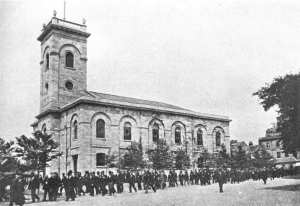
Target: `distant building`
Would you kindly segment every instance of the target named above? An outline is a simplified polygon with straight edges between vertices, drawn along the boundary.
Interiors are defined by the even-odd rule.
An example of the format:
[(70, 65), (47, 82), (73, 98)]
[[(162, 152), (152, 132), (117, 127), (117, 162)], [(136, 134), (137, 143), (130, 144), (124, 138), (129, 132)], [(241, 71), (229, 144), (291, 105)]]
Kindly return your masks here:
[(284, 157), (285, 155), (285, 153), (283, 149), (283, 145), (281, 136), (279, 132), (277, 132), (277, 128), (276, 125), (273, 125), (273, 127), (266, 130), (266, 134), (265, 137), (263, 137), (259, 138), (259, 145), (263, 146), (275, 159), (278, 158)]
[(259, 138), (259, 145), (263, 146), (273, 157), (275, 160), (275, 164), (278, 166), (284, 166), (286, 167), (295, 166), (299, 164), (300, 160), (295, 157), (291, 154), (285, 153), (284, 149), (283, 148), (283, 143), (282, 138), (280, 134), (277, 130), (277, 126), (274, 124), (272, 128), (267, 129), (265, 137), (263, 137)]

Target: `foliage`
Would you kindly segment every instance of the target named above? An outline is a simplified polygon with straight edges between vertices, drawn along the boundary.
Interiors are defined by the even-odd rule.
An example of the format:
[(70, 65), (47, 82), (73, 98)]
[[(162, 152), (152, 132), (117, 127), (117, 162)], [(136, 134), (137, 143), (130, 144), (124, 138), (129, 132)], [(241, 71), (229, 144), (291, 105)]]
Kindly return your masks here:
[(153, 165), (153, 168), (156, 169), (160, 170), (161, 169), (168, 169), (172, 168), (173, 162), (173, 155), (172, 155), (170, 150), (169, 147), (164, 139), (159, 139), (157, 143), (156, 147), (154, 150), (148, 151), (149, 155), (149, 158)]
[(13, 141), (7, 142), (4, 139), (0, 138), (0, 172), (9, 172), (17, 170), (18, 166), (18, 162), (17, 162), (16, 158), (14, 158), (12, 153), (13, 151), (14, 142)]
[(108, 165), (106, 166), (110, 168), (115, 167), (117, 166), (117, 162), (116, 164), (118, 156), (119, 155), (117, 155), (114, 153), (110, 154), (110, 153), (106, 155), (105, 156), (105, 164)]
[(186, 168), (190, 166), (190, 158), (187, 154), (186, 151), (182, 150), (183, 149), (178, 149), (176, 153), (175, 160), (175, 165), (176, 169), (177, 169), (181, 170)]
[(141, 141), (139, 142), (135, 142), (133, 141), (129, 147), (128, 146), (127, 151), (123, 157), (122, 161), (123, 167), (127, 167), (136, 169), (139, 168), (143, 168), (145, 165), (145, 163), (143, 159), (143, 150)]
[(280, 132), (283, 139), (283, 145), (287, 153), (288, 152), (293, 152), (300, 148), (300, 91), (300, 73), (298, 74), (289, 74), (283, 77), (275, 78), (271, 84), (267, 84), (259, 90), (252, 95), (258, 96), (261, 101), (260, 102), (264, 109), (266, 111), (275, 106), (279, 107), (278, 114), (277, 122), (278, 128), (278, 132)]
[(57, 158), (62, 154), (56, 150), (58, 147), (58, 143), (57, 143), (52, 139), (51, 135), (49, 135), (40, 131), (36, 131), (33, 135), (33, 138), (29, 138), (23, 135), (21, 137), (17, 138), (16, 138), (18, 146), (15, 151), (16, 152), (18, 157), (20, 157), (27, 162), (27, 163), (31, 169), (45, 172), (45, 169), (49, 162)]
[(218, 167), (221, 166), (228, 166), (229, 162), (230, 164), (230, 159), (228, 154), (227, 153), (226, 147), (223, 143), (221, 146), (221, 148), (218, 154), (214, 157), (213, 157)]
[(233, 168), (242, 168), (240, 169), (249, 168), (251, 166), (249, 161), (250, 159), (250, 155), (246, 153), (246, 152), (240, 144), (238, 147), (238, 151), (234, 154), (232, 156), (230, 160), (231, 166)]
[(274, 165), (274, 160), (270, 153), (262, 146), (259, 146), (254, 152), (252, 157), (250, 161), (251, 162), (251, 166), (257, 168), (270, 167)]

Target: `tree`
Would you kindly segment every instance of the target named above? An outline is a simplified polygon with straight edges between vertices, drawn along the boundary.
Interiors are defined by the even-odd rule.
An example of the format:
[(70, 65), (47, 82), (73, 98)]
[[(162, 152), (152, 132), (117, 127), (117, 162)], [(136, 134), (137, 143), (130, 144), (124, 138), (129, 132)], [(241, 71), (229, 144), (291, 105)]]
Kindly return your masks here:
[(143, 168), (145, 165), (145, 163), (143, 159), (143, 151), (141, 141), (139, 142), (134, 142), (134, 140), (128, 148), (127, 146), (127, 151), (123, 157), (122, 163), (123, 161), (123, 167), (127, 167), (136, 169), (139, 168)]
[(221, 150), (219, 151), (215, 157), (215, 161), (218, 167), (219, 166), (226, 166), (229, 162), (230, 161), (229, 156), (227, 153), (226, 147), (223, 143), (221, 146)]
[(267, 111), (275, 106), (279, 107), (278, 112), (277, 124), (278, 126), (278, 131), (281, 135), (283, 140), (283, 144), (285, 151), (289, 153), (293, 153), (300, 148), (300, 73), (298, 74), (289, 74), (283, 77), (275, 78), (271, 84), (267, 84), (252, 95), (258, 96), (260, 103), (263, 107), (265, 111)]
[(153, 168), (156, 169), (160, 170), (161, 169), (169, 169), (172, 167), (173, 163), (173, 155), (172, 155), (170, 150), (169, 147), (164, 139), (159, 139), (158, 141), (155, 149), (148, 152), (150, 161), (153, 163)]
[(38, 172), (43, 171), (44, 175), (45, 174), (45, 170), (48, 165), (48, 163), (57, 158), (62, 154), (61, 152), (57, 151), (58, 145), (58, 143), (53, 140), (52, 136), (47, 134), (40, 131), (36, 131), (33, 135), (33, 138), (29, 138), (23, 135), (21, 136), (22, 137), (16, 138), (18, 146), (15, 151), (16, 151), (18, 157), (20, 157), (24, 160), (25, 160), (32, 170), (37, 170)]
[(13, 155), (12, 153), (14, 148), (14, 143), (15, 142), (11, 141), (8, 142), (1, 138), (0, 139), (0, 172), (10, 172), (14, 171), (18, 169), (18, 163), (16, 159)]
[(269, 167), (273, 166), (274, 164), (274, 159), (270, 153), (262, 146), (259, 146), (254, 152), (252, 157), (250, 161), (251, 161), (251, 166), (258, 168)]
[(181, 170), (186, 168), (190, 166), (190, 158), (187, 154), (186, 151), (182, 150), (183, 149), (178, 149), (176, 153), (175, 160), (175, 165), (176, 169), (177, 169)]
[(111, 154), (110, 152), (109, 154), (105, 155), (105, 164), (106, 164), (108, 168), (116, 167), (118, 163), (117, 164), (117, 160), (118, 156), (114, 153)]
[(250, 156), (245, 153), (247, 152), (243, 149), (242, 145), (239, 145), (238, 147), (238, 151), (233, 155), (232, 156), (230, 162), (231, 160), (231, 167), (234, 168), (240, 168), (242, 169), (247, 168), (251, 165), (249, 163), (250, 157)]

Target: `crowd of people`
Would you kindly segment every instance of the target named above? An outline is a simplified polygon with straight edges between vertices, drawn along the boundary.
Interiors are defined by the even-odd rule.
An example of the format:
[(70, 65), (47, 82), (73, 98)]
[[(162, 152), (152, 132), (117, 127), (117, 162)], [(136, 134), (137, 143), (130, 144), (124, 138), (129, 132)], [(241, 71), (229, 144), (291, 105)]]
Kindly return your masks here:
[[(29, 177), (25, 177), (18, 174), (17, 173), (10, 186), (10, 206), (14, 203), (22, 206), (25, 202), (24, 192), (25, 188), (30, 191), (32, 202), (41, 201), (56, 201), (58, 197), (63, 196), (63, 192), (66, 201), (74, 201), (77, 196), (86, 195), (94, 196), (97, 195), (113, 195), (124, 192), (124, 184), (128, 185), (128, 190), (130, 193), (134, 191), (144, 190), (146, 194), (150, 190), (154, 192), (165, 189), (168, 187), (173, 187), (193, 185), (209, 185), (214, 183), (218, 183), (220, 192), (223, 192), (223, 184), (228, 183), (238, 183), (252, 179), (253, 181), (263, 180), (265, 185), (267, 180), (294, 174), (294, 170), (288, 170), (272, 168), (252, 169), (229, 169), (221, 167), (213, 169), (206, 168), (191, 170), (183, 170), (179, 171), (171, 170), (162, 170), (160, 171), (154, 170), (132, 171), (134, 170), (123, 171), (119, 170), (115, 173), (109, 171), (106, 175), (104, 171), (92, 172), (86, 171), (83, 175), (79, 172), (74, 173), (70, 170), (67, 174), (63, 173), (61, 177), (56, 173), (51, 173), (51, 176), (42, 177), (32, 173)], [(43, 191), (43, 197), (41, 200), (38, 194), (41, 188)]]

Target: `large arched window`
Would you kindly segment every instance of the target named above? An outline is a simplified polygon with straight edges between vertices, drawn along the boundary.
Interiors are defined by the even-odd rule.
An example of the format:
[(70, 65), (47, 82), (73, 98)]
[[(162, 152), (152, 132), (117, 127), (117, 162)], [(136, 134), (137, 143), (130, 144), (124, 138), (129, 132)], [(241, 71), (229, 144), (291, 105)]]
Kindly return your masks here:
[(201, 129), (198, 129), (197, 132), (197, 145), (202, 146), (203, 144), (203, 133)]
[(181, 129), (178, 125), (175, 129), (175, 143), (177, 144), (181, 144)]
[(153, 142), (158, 142), (159, 136), (159, 125), (156, 123), (154, 123), (152, 130), (152, 134)]
[(69, 52), (66, 52), (65, 59), (65, 66), (69, 68), (73, 68), (74, 66), (74, 56), (71, 52), (67, 51)]
[(221, 135), (220, 131), (217, 131), (215, 136), (216, 140), (216, 146), (221, 146)]
[(47, 52), (46, 57), (46, 70), (50, 69), (49, 68), (49, 54)]
[(99, 138), (105, 138), (105, 124), (104, 120), (100, 119), (99, 118), (96, 122), (96, 137)]
[(78, 124), (76, 119), (73, 123), (73, 138), (76, 139), (78, 138)]
[(127, 122), (124, 124), (124, 140), (129, 141), (131, 141), (131, 123)]

